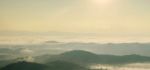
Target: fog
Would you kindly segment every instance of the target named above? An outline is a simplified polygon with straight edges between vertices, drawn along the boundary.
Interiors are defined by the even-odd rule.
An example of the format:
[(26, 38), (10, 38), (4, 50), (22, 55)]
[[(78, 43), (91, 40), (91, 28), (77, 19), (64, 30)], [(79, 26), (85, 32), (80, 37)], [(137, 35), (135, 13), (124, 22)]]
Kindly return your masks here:
[(134, 63), (132, 64), (122, 65), (118, 66), (120, 65), (117, 66), (117, 65), (112, 66), (114, 65), (104, 65), (98, 64), (90, 66), (90, 69), (97, 69), (95, 70), (102, 69), (115, 70), (149, 70), (150, 68), (150, 63)]

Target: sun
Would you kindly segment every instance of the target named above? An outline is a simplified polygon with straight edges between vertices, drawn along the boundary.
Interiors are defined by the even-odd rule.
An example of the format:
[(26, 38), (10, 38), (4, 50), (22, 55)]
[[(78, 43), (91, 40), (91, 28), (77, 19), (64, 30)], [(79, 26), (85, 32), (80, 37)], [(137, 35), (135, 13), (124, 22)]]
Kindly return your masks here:
[(93, 3), (100, 5), (109, 5), (113, 3), (113, 0), (92, 0)]

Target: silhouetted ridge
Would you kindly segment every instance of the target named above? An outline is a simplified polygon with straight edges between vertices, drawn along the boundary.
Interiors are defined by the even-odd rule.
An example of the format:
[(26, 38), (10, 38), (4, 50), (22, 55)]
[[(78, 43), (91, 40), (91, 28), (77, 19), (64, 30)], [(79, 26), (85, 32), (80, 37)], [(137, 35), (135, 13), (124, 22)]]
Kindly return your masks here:
[(47, 66), (42, 64), (35, 63), (22, 61), (22, 62), (13, 63), (6, 66), (0, 69), (1, 70), (46, 70)]

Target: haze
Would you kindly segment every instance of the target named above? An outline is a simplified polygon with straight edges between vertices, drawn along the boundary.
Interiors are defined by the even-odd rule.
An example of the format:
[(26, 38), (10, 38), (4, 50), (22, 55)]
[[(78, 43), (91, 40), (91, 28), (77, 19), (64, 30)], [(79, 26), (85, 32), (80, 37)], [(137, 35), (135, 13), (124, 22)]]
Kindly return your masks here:
[[(105, 0), (107, 1), (101, 0), (0, 0), (0, 24), (1, 38), (4, 38), (5, 35), (7, 39), (8, 38), (13, 35), (17, 35), (13, 33), (23, 32), (23, 33), (16, 36), (15, 37), (15, 38), (23, 35), (25, 36), (29, 33), (40, 36), (44, 36), (46, 34), (49, 39), (51, 40), (55, 40), (59, 39), (61, 40), (80, 41), (86, 41), (113, 42), (150, 42), (150, 19), (149, 21), (150, 15), (150, 1), (148, 0)], [(24, 35), (24, 32), (28, 32), (26, 33)], [(44, 35), (42, 34), (40, 33), (44, 33)]]

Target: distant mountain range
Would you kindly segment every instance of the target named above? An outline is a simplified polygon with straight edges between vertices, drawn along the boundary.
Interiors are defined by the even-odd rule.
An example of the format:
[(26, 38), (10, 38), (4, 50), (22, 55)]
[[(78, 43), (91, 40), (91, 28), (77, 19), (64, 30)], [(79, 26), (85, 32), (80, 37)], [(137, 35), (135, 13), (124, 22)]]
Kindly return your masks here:
[(83, 43), (77, 42), (74, 42), (70, 43), (66, 43), (59, 45), (61, 44), (57, 45), (57, 44), (53, 46), (59, 47), (63, 49), (68, 49), (79, 50), (83, 50), (93, 52), (97, 54), (103, 54), (118, 55), (125, 55), (136, 54), (146, 56), (150, 56), (149, 52), (150, 48), (150, 43), (108, 43), (104, 44), (94, 43)]
[(19, 54), (22, 49), (26, 48), (31, 50), (35, 52), (34, 55), (52, 54), (59, 54), (67, 51), (76, 50), (83, 50), (92, 52), (97, 54), (101, 54), (118, 55), (125, 55), (136, 54), (146, 56), (150, 56), (149, 52), (150, 48), (150, 43), (109, 43), (105, 44), (95, 43), (87, 43), (75, 42), (71, 42), (67, 43), (55, 41), (46, 41), (36, 44), (12, 44), (14, 45), (10, 44), (0, 44), (0, 54), (10, 54), (14, 53), (15, 55)]
[[(150, 57), (137, 55), (136, 54), (130, 55), (119, 56), (113, 55), (100, 55), (85, 51), (79, 50), (73, 50), (75, 51), (71, 51), (63, 53), (59, 55), (54, 55), (50, 56), (46, 55), (45, 56), (41, 56), (41, 58), (44, 58), (44, 62), (49, 62), (58, 60), (70, 62), (77, 63), (82, 65), (85, 64), (83, 65), (98, 64), (123, 64), (138, 63), (145, 63), (150, 62)], [(39, 56), (38, 59), (40, 59)]]

